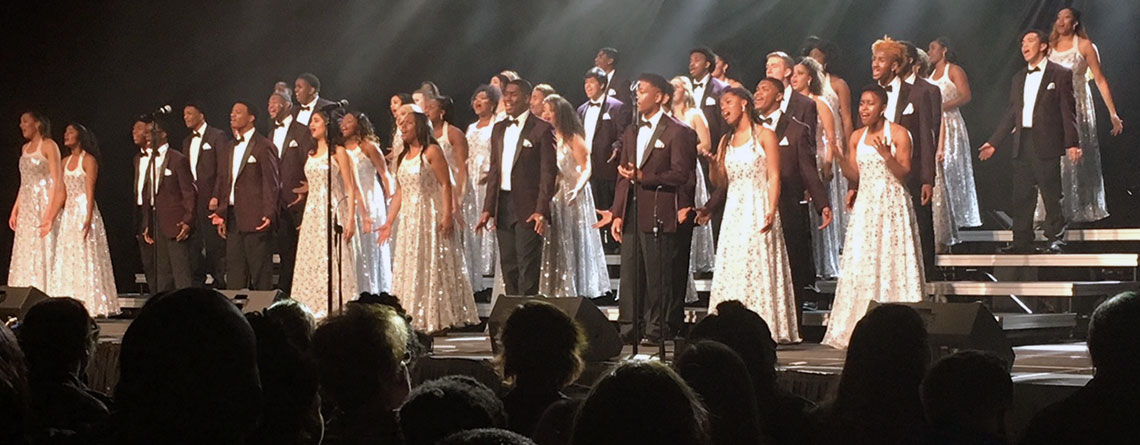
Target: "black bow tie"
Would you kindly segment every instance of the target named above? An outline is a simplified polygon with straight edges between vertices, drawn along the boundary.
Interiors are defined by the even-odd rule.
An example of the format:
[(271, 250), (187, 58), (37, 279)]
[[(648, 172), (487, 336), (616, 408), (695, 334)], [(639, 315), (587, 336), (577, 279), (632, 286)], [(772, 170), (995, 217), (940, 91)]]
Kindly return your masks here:
[(1041, 68), (1037, 67), (1035, 67), (1033, 68), (1028, 70), (1029, 75), (1030, 74), (1041, 71)]
[(773, 117), (769, 116), (770, 117), (763, 117), (759, 118), (759, 123), (763, 125), (771, 125), (773, 122)]
[(239, 136), (235, 141), (235, 145), (243, 143), (245, 141), (244, 136)]
[(517, 118), (515, 119), (507, 119), (508, 125), (509, 126), (514, 126), (519, 125), (519, 122)]
[(705, 85), (704, 83), (694, 82), (693, 84), (693, 88), (695, 89), (704, 87)]
[(275, 122), (274, 127), (277, 128), (282, 128), (284, 127), (284, 123), (282, 122)]
[(599, 102), (600, 103), (589, 102), (588, 107), (601, 107), (601, 103)]
[(311, 110), (311, 107), (309, 106), (301, 106), (300, 109), (302, 111), (307, 111)]
[(885, 92), (889, 93), (893, 92), (893, 85), (888, 85), (881, 87), (883, 88)]
[(641, 126), (648, 127), (652, 127), (652, 125), (651, 121), (645, 119), (641, 119), (638, 123), (638, 127), (643, 127)]
[(201, 137), (201, 134), (199, 132), (195, 131), (191, 134), (192, 138), (197, 138)]

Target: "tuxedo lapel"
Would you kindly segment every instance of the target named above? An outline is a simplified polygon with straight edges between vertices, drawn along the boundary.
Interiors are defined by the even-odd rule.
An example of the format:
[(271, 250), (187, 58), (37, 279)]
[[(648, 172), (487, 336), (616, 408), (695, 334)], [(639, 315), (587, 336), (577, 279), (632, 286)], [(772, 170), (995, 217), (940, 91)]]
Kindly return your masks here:
[(782, 113), (780, 118), (777, 122), (775, 129), (777, 140), (782, 140), (791, 118), (787, 113)]
[[(251, 134), (251, 140), (247, 144), (247, 146), (237, 173), (233, 179), (236, 180), (241, 174), (244, 170), (248, 164), (249, 159), (252, 155), (255, 148), (255, 141)], [(235, 147), (236, 149), (236, 142)], [(232, 170), (232, 163), (231, 168)]]
[[(668, 123), (667, 116), (661, 116), (656, 127), (647, 142), (647, 145), (645, 149), (645, 154), (638, 168), (643, 168), (650, 157), (656, 152), (655, 147), (656, 142), (658, 141)], [(635, 132), (635, 142), (636, 140), (636, 130)]]
[(163, 157), (161, 165), (157, 166), (155, 172), (155, 190), (157, 191), (161, 185), (162, 182), (165, 175), (165, 172), (171, 155), (170, 150), (172, 149), (168, 147), (168, 151)]
[(536, 117), (528, 115), (526, 121), (523, 125), (517, 143), (516, 148), (512, 162), (512, 166), (516, 163), (524, 148), (524, 141), (528, 140), (531, 132), (535, 123), (533, 119), (537, 119)]
[[(1019, 116), (1021, 111), (1024, 107), (1024, 90), (1027, 73), (1027, 69), (1022, 68), (1015, 77), (1012, 92), (1013, 99)], [(1020, 128), (1021, 124), (1020, 117), (1015, 128)]]
[[(1035, 103), (1034, 112), (1038, 104), (1040, 104), (1048, 86), (1052, 81), (1054, 70), (1050, 63), (1046, 62), (1042, 75), (1041, 83), (1037, 91)], [(1024, 82), (1024, 76), (1022, 76), (1022, 82)], [(1022, 90), (1024, 92), (1024, 84)]]
[(905, 110), (908, 104), (909, 96), (913, 87), (904, 81), (900, 81), (900, 85), (898, 99), (896, 104), (894, 123), (898, 123), (902, 117)]

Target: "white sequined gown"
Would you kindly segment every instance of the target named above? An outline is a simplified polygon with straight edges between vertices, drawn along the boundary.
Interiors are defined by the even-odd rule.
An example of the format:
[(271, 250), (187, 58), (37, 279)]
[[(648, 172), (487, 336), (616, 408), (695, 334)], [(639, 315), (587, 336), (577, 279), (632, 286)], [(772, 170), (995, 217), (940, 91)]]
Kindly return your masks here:
[(768, 232), (761, 233), (769, 206), (766, 157), (763, 148), (751, 139), (742, 146), (726, 146), (725, 167), (729, 180), (724, 213), (724, 219), (717, 249), (717, 269), (713, 277), (709, 306), (712, 311), (722, 301), (737, 300), (760, 315), (770, 326), (773, 338), (777, 343), (792, 343), (800, 341), (797, 325), (795, 303), (791, 273), (779, 215)]
[(58, 224), (53, 225), (53, 230), (44, 237), (40, 237), (39, 230), (45, 211), (48, 207), (54, 180), (47, 159), (42, 151), (43, 141), (41, 140), (31, 153), (22, 150), (19, 160), (20, 186), (18, 193), (19, 210), (14, 237), (7, 285), (15, 287), (33, 287), (47, 291), (51, 268), (53, 264)]
[[(478, 183), (489, 172), (491, 151), (490, 141), (493, 123), (480, 128), (476, 121), (468, 127), (466, 134), (468, 145), (468, 156), (467, 169), (472, 199), (464, 202), (462, 213), (468, 224), (464, 234), (464, 241), (468, 263), (473, 276), (480, 277), (493, 274), (495, 270), (497, 245), (493, 231), (475, 231), (474, 226), (479, 220), (486, 194), (486, 187)], [(484, 285), (480, 282), (473, 282), (473, 288), (481, 289)]]
[(63, 181), (65, 185), (67, 197), (58, 223), (59, 227), (56, 243), (57, 251), (47, 293), (56, 297), (68, 296), (83, 302), (91, 316), (105, 316), (119, 313), (120, 309), (104, 223), (97, 205), (93, 208), (88, 235), (85, 239), (82, 232), (87, 216), (88, 197), (86, 188), (87, 172), (82, 168), (86, 151), (80, 155), (77, 167), (73, 170), (64, 168)]
[(560, 141), (556, 147), (558, 171), (557, 182), (557, 191), (551, 202), (551, 223), (544, 237), (539, 283), (539, 294), (550, 297), (582, 296), (592, 298), (603, 295), (611, 290), (605, 257), (599, 231), (592, 227), (596, 220), (592, 192), (588, 181), (571, 202), (569, 198), (582, 173), (573, 156), (571, 147)]
[[(958, 243), (958, 228), (981, 226), (981, 220), (972, 165), (972, 150), (966, 126), (959, 108), (942, 112), (942, 122), (945, 127), (944, 140), (944, 161), (938, 165), (936, 184), (933, 197), (936, 245), (946, 246)], [(949, 77), (947, 64), (940, 79), (928, 79), (941, 89), (942, 104), (957, 99), (960, 94), (956, 86)]]
[[(904, 184), (887, 169), (885, 161), (875, 148), (866, 144), (866, 131), (864, 129), (857, 148), (856, 159), (859, 172), (859, 193), (850, 217), (844, 254), (841, 259), (842, 274), (839, 278), (826, 333), (822, 344), (841, 349), (846, 349), (855, 325), (863, 317), (870, 301), (885, 302), (918, 302), (924, 298), (923, 266), (915, 213), (909, 193)], [(890, 122), (884, 122), (885, 141), (890, 144)]]
[[(455, 210), (458, 223), (456, 228), (459, 233), (465, 258), (465, 262), (468, 266), (468, 279), (473, 289), (482, 288), (483, 276), (480, 272), (469, 266), (474, 262), (475, 251), (467, 246), (474, 243), (467, 235), (469, 231), (474, 233), (474, 227), (479, 219), (469, 220), (465, 210), (476, 205), (471, 179), (469, 176), (465, 185), (464, 195), (458, 198), (459, 207)], [(457, 161), (453, 145), (449, 139), (450, 124), (443, 122), (442, 136), (437, 139), (449, 166), (454, 193), (458, 193), (459, 187), (458, 181), (460, 169), (466, 172), (467, 167)]]
[(449, 236), (443, 237), (438, 230), (443, 209), (441, 185), (422, 155), (401, 160), (396, 176), (401, 195), (401, 207), (395, 223), (400, 232), (395, 245), (393, 277), (393, 293), (412, 317), (412, 325), (418, 331), (437, 332), (448, 328), (478, 323), (478, 315), (463, 253), (458, 224)]
[[(327, 203), (330, 195), (328, 188), (329, 163), (327, 158), (308, 156), (304, 167), (308, 188), (304, 212), (299, 234), (294, 278), (290, 296), (308, 307), (318, 319), (329, 315), (328, 295), (329, 260)], [(342, 236), (334, 234), (340, 242), (340, 250), (334, 244), (331, 267), (333, 276), (333, 305), (337, 306), (342, 302), (346, 303), (357, 298), (359, 286), (357, 278), (356, 255), (360, 248), (360, 237), (358, 232), (349, 242), (345, 243)], [(334, 158), (331, 181), (334, 210), (334, 218), (342, 224), (347, 220), (348, 204), (343, 202), (345, 195), (344, 183)], [(340, 280), (334, 278), (339, 268)]]
[[(810, 205), (809, 219), (811, 223), (812, 245), (812, 256), (817, 276), (824, 278), (833, 278), (839, 276), (839, 260), (847, 228), (848, 214), (844, 204), (848, 183), (841, 171), (838, 163), (834, 162), (831, 167), (832, 180), (824, 183), (832, 211), (833, 219), (830, 225), (822, 230), (815, 229), (822, 224), (822, 217), (814, 203)], [(817, 120), (816, 140), (817, 148), (817, 167), (822, 177), (823, 161), (829, 141), (823, 126), (822, 115)], [(838, 96), (829, 89), (830, 94), (825, 94), (821, 97), (828, 106), (835, 119), (835, 133), (842, 136), (842, 125), (838, 110)], [(845, 144), (838, 143), (837, 148), (842, 150)]]
[[(356, 235), (359, 239), (360, 250), (356, 259), (358, 290), (376, 293), (391, 291), (392, 260), (390, 247), (377, 244), (377, 233), (373, 231), (365, 231), (363, 225), (364, 219), (360, 212), (358, 204), (356, 218)], [(378, 171), (360, 147), (346, 150), (353, 163), (361, 194), (358, 198), (362, 200), (372, 222), (371, 229), (375, 230), (387, 220), (387, 201), (378, 175)]]
[[(1082, 155), (1076, 165), (1065, 156), (1061, 156), (1062, 194), (1062, 208), (1066, 222), (1090, 222), (1102, 219), (1109, 215), (1107, 210), (1099, 144), (1097, 135), (1095, 107), (1087, 76), (1088, 64), (1078, 47), (1078, 37), (1074, 35), (1071, 49), (1064, 51), (1053, 50), (1049, 54), (1049, 60), (1072, 70), (1074, 92), (1076, 107), (1076, 123)], [(1043, 202), (1039, 199), (1035, 219), (1040, 221), (1044, 220)]]

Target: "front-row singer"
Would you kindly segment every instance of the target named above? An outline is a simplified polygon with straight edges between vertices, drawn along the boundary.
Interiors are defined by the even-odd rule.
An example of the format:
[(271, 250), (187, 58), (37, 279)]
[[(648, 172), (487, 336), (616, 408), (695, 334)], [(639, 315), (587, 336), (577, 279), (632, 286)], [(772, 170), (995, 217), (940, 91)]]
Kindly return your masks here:
[(168, 142), (168, 123), (163, 117), (156, 117), (148, 126), (147, 137), (149, 150), (136, 157), (136, 184), (141, 211), (140, 227), (143, 251), (142, 261), (151, 263), (152, 276), (147, 276), (147, 282), (154, 294), (193, 286), (195, 243), (188, 240), (193, 230), (196, 199), (196, 191), (187, 157), (181, 152), (171, 149)]

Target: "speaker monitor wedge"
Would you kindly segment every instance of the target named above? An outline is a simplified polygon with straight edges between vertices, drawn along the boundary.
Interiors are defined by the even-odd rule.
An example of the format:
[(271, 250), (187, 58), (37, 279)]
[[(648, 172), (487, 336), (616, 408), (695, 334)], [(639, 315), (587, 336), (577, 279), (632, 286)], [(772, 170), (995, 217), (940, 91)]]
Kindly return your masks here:
[[(979, 350), (992, 352), (1005, 361), (1011, 367), (1015, 358), (1012, 346), (994, 315), (986, 307), (979, 303), (950, 303), (920, 302), (918, 303), (900, 303), (916, 310), (924, 322), (928, 335), (928, 341), (932, 354), (932, 361), (960, 350)], [(880, 304), (872, 301), (868, 308), (868, 312)]]
[(42, 291), (34, 287), (20, 287), (0, 286), (0, 324), (9, 318), (23, 319), (26, 313), (33, 305), (50, 297)]

